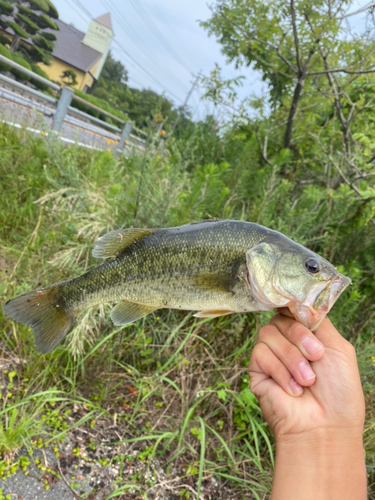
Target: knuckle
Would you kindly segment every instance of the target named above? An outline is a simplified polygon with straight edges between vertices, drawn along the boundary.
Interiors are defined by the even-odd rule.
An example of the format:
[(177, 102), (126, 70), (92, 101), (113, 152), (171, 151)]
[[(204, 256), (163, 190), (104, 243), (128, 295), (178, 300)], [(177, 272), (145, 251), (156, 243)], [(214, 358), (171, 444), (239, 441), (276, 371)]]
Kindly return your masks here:
[(305, 335), (305, 331), (306, 329), (301, 323), (294, 321), (290, 326), (287, 331), (289, 337), (296, 338)]
[(260, 343), (256, 344), (253, 350), (253, 354), (258, 355), (258, 354), (261, 355), (265, 353), (265, 352), (269, 350), (269, 347), (263, 342), (258, 342)]
[(297, 351), (296, 347), (292, 344), (289, 343), (289, 344), (285, 346), (284, 350), (284, 354), (288, 359), (295, 358), (297, 353)]
[(261, 327), (258, 333), (258, 342), (260, 342), (264, 341), (265, 337), (269, 334), (272, 328), (270, 325), (266, 325), (262, 327)]

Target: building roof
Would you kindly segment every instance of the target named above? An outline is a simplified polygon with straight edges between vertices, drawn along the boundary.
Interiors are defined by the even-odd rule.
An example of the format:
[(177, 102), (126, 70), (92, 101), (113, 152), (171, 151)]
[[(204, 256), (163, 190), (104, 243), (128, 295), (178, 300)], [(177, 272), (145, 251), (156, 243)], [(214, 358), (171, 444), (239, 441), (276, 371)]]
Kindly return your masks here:
[(56, 35), (57, 40), (54, 44), (54, 49), (52, 53), (54, 57), (84, 72), (88, 72), (93, 65), (101, 58), (102, 54), (81, 42), (86, 34), (78, 30), (71, 25), (67, 24), (57, 18), (54, 22), (55, 22), (59, 25), (60, 31), (51, 30), (47, 30), (52, 32)]
[(93, 20), (100, 24), (109, 29), (113, 32), (113, 28), (112, 26), (110, 13), (106, 13), (106, 14), (99, 16)]

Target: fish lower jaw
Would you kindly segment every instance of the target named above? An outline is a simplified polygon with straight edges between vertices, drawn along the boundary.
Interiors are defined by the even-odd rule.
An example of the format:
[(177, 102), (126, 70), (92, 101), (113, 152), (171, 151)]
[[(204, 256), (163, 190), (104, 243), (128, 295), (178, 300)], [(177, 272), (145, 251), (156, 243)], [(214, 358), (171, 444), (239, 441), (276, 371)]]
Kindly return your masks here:
[(289, 308), (296, 320), (303, 324), (307, 328), (312, 331), (316, 330), (326, 315), (328, 311), (328, 307), (323, 307), (316, 311), (310, 304), (306, 303), (290, 303)]

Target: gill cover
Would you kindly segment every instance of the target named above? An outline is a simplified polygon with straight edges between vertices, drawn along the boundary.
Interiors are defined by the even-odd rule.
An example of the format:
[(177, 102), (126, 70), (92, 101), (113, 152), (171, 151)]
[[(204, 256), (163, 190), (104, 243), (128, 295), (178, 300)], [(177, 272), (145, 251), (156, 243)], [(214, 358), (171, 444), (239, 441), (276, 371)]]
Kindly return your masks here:
[(246, 259), (248, 271), (248, 280), (254, 297), (258, 303), (267, 309), (272, 309), (285, 306), (290, 302), (290, 297), (286, 297), (280, 294), (274, 286), (277, 279), (276, 272), (278, 257), (272, 245), (264, 242), (246, 251)]

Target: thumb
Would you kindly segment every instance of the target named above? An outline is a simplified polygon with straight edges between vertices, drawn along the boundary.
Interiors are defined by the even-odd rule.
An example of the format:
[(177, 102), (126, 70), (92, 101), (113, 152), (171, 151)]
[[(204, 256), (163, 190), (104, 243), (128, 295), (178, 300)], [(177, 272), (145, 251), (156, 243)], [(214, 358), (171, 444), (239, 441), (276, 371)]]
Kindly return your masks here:
[(289, 309), (290, 308), (285, 307), (284, 308), (280, 308), (278, 309), (279, 313), (283, 315), (284, 316), (294, 319), (295, 319), (294, 315), (293, 315)]

